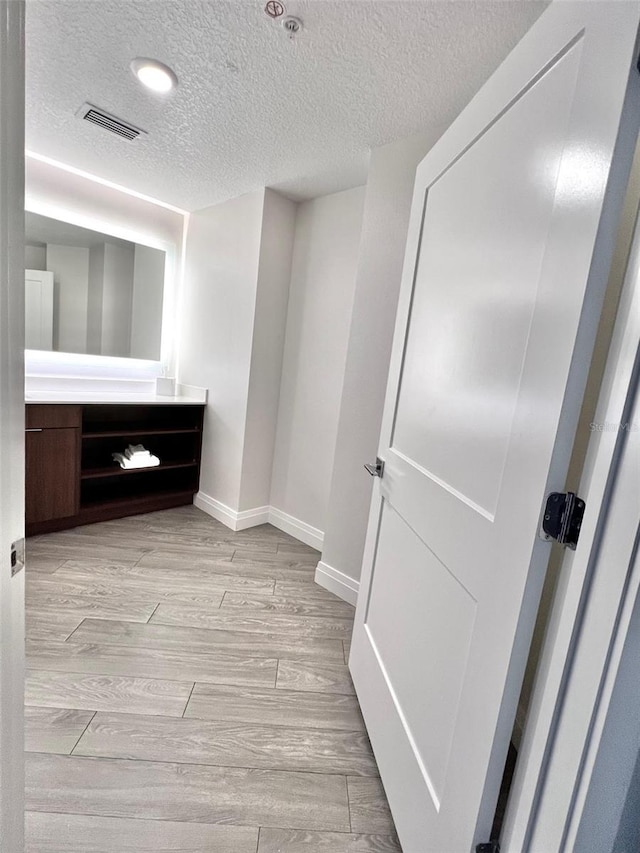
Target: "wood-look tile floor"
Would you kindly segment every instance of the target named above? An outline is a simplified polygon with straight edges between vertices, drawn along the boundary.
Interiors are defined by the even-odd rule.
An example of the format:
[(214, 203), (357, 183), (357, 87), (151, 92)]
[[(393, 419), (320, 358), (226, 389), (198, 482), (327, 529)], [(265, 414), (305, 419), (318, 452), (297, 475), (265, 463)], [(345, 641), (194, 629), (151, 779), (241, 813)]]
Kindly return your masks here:
[(319, 553), (270, 526), (234, 533), (192, 506), (74, 529), (29, 540), (27, 568), (26, 853), (320, 853), (400, 853), (399, 846), (346, 664), (354, 609), (312, 582)]

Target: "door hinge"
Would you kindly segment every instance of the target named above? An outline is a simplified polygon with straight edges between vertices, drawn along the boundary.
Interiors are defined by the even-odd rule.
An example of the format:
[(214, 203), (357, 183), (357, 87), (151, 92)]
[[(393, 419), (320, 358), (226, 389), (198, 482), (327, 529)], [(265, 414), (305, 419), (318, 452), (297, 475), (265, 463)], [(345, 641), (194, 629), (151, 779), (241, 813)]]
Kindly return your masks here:
[(23, 538), (11, 544), (10, 560), (11, 570), (11, 575), (12, 577), (19, 573), (22, 568), (24, 568), (25, 560), (25, 540)]
[(378, 457), (376, 459), (375, 465), (371, 464), (365, 464), (364, 466), (365, 468), (371, 476), (382, 478), (384, 471), (384, 466), (385, 464), (383, 460)]
[(542, 520), (541, 537), (548, 541), (553, 540), (575, 551), (577, 544), (585, 509), (585, 501), (581, 499), (573, 492), (561, 493), (552, 492), (547, 498)]
[(478, 844), (475, 849), (476, 853), (500, 853), (500, 845), (498, 841), (490, 841), (492, 842)]

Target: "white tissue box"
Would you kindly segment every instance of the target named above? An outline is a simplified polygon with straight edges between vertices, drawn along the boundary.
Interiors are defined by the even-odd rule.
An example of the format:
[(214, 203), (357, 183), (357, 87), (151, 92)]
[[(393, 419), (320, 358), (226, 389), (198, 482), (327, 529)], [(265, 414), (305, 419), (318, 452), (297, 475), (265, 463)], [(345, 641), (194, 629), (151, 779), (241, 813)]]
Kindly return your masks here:
[(175, 379), (168, 377), (156, 377), (156, 394), (163, 396), (175, 396)]

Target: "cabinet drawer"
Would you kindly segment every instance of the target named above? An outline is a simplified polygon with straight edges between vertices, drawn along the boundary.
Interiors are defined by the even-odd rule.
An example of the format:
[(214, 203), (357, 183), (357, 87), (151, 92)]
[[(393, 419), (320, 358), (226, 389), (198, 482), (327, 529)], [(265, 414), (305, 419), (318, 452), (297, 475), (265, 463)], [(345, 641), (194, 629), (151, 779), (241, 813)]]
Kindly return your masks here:
[(80, 406), (66, 405), (26, 404), (26, 429), (62, 428), (80, 428), (82, 420), (82, 411)]

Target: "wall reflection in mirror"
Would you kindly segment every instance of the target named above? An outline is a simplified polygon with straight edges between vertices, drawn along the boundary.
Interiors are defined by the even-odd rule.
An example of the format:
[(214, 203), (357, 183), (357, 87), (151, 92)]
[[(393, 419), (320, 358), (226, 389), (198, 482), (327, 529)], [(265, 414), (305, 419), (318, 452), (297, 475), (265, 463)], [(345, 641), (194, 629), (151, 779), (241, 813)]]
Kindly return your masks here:
[(31, 212), (25, 214), (25, 280), (26, 348), (30, 349), (156, 360), (160, 359), (161, 333), (165, 264), (165, 252)]

